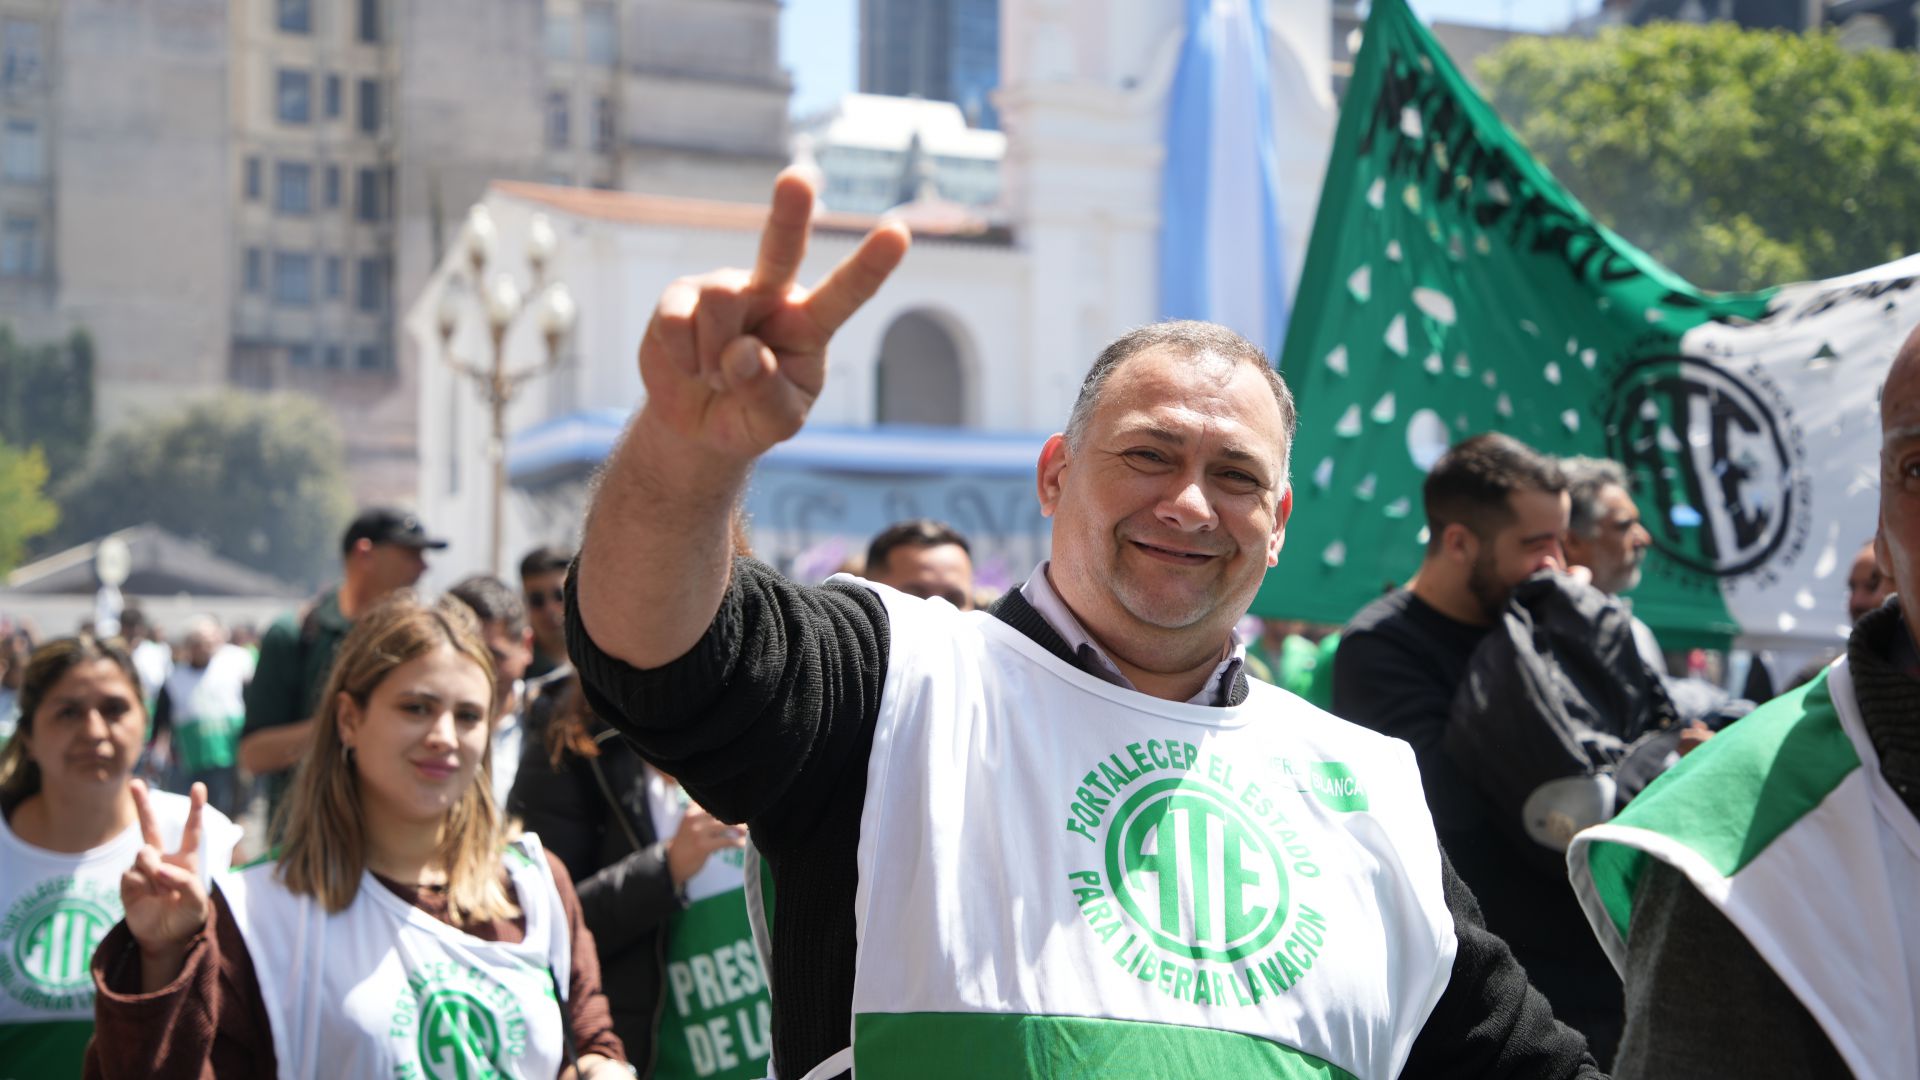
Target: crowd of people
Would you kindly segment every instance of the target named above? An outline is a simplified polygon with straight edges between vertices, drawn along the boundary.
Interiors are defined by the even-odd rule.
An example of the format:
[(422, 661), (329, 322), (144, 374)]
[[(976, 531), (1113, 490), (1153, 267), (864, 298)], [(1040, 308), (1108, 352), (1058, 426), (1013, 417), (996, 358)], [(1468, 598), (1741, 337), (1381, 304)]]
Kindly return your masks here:
[(1417, 572), (1336, 628), (1246, 616), (1286, 537), (1294, 399), (1261, 350), (1221, 326), (1170, 321), (1127, 333), (1096, 358), (1062, 431), (1038, 450), (1037, 495), (1053, 526), (1050, 558), (1003, 595), (976, 588), (969, 538), (935, 520), (890, 525), (846, 575), (799, 583), (755, 559), (737, 506), (753, 461), (799, 427), (822, 384), (827, 340), (906, 254), (904, 230), (882, 225), (814, 289), (799, 287), (812, 192), (782, 178), (755, 269), (677, 282), (659, 301), (639, 356), (648, 397), (607, 465), (577, 551), (542, 546), (524, 556), (516, 584), (478, 574), (431, 598), (415, 588), (443, 540), (402, 509), (366, 509), (343, 534), (339, 582), (252, 638), (197, 617), (170, 641), (133, 611), (116, 627), (38, 643), (16, 627), (0, 643), (0, 989), (0, 1075), (542, 1077), (1129, 1076), (1911, 1076), (1920, 1071), (1915, 829), (1920, 661), (1901, 584), (1920, 590), (1920, 333), (1886, 378), (1880, 529), (1852, 565), (1844, 601), (1856, 628), (1844, 654), (1760, 706), (1671, 668), (1629, 601), (1650, 543), (1624, 469), (1604, 459), (1550, 457), (1498, 432), (1463, 439), (1430, 467), (1423, 492), (1429, 542)]

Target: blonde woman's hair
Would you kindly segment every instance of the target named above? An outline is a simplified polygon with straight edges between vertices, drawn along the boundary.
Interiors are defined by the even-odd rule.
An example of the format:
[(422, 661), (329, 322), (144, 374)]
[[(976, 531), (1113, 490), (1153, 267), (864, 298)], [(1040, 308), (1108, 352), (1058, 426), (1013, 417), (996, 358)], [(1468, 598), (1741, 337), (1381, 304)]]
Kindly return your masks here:
[[(494, 706), (492, 661), (470, 608), (448, 597), (430, 604), (411, 590), (400, 590), (359, 616), (338, 652), (316, 712), (313, 742), (295, 777), (280, 822), (285, 839), (278, 856), (277, 876), (293, 893), (316, 897), (330, 913), (341, 911), (354, 901), (367, 863), (367, 840), (356, 768), (339, 737), (340, 695), (345, 694), (364, 710), (378, 686), (395, 668), (446, 645), (473, 661), (487, 675), (489, 723)], [(472, 784), (448, 812), (442, 827), (440, 855), (447, 874), (448, 918), (457, 924), (513, 918), (519, 912), (505, 890), (500, 866), (505, 833), (491, 790), (491, 739)]]
[(125, 645), (117, 639), (100, 639), (88, 634), (46, 641), (26, 658), (17, 700), (19, 715), (16, 733), (0, 750), (0, 809), (10, 810), (41, 790), (40, 767), (27, 756), (27, 739), (34, 732), (36, 716), (48, 693), (70, 671), (86, 663), (102, 660), (113, 662), (134, 690), (134, 705), (144, 714), (140, 679)]

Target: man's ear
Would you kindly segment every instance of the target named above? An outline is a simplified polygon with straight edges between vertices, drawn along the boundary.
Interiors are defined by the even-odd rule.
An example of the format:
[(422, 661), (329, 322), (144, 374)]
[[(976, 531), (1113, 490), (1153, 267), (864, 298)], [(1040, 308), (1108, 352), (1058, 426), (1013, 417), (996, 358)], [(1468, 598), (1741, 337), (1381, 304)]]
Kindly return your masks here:
[(1267, 547), (1266, 566), (1272, 567), (1277, 565), (1278, 556), (1283, 547), (1286, 527), (1289, 520), (1293, 504), (1293, 490), (1291, 484), (1287, 483), (1282, 488), (1276, 508), (1274, 525)]
[(1049, 438), (1042, 448), (1037, 468), (1037, 494), (1043, 516), (1052, 517), (1060, 502), (1062, 487), (1062, 474), (1071, 459), (1064, 434), (1056, 433)]
[(1469, 566), (1478, 560), (1480, 539), (1467, 525), (1455, 522), (1445, 526), (1442, 535), (1442, 550), (1447, 556)]

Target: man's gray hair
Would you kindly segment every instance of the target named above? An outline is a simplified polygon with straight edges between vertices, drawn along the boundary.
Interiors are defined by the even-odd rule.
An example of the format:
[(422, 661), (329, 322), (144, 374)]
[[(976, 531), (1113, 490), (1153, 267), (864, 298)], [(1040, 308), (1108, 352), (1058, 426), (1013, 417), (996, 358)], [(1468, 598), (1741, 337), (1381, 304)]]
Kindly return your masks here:
[(1278, 404), (1282, 422), (1282, 462), (1288, 458), (1296, 424), (1296, 408), (1289, 388), (1261, 349), (1236, 332), (1218, 324), (1186, 319), (1151, 324), (1131, 331), (1112, 342), (1101, 353), (1084, 378), (1064, 433), (1069, 450), (1079, 450), (1090, 418), (1113, 374), (1127, 359), (1151, 349), (1167, 349), (1186, 359), (1209, 353), (1259, 370), (1264, 376)]
[(1582, 537), (1591, 537), (1599, 524), (1602, 512), (1600, 495), (1607, 486), (1618, 486), (1624, 491), (1631, 491), (1625, 467), (1610, 459), (1582, 456), (1561, 458), (1560, 465), (1567, 481), (1571, 504), (1568, 530)]

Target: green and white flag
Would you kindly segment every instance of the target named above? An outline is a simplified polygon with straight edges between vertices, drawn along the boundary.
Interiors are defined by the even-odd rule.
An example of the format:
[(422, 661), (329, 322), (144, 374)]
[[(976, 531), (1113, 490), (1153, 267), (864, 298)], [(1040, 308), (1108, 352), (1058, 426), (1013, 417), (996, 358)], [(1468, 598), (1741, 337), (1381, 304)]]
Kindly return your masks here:
[(1600, 224), (1529, 154), (1400, 0), (1376, 0), (1348, 90), (1281, 365), (1300, 402), (1301, 423), (1293, 454), (1294, 513), (1280, 567), (1268, 579), (1254, 612), (1338, 624), (1417, 567), (1426, 540), (1420, 490), (1425, 472), (1449, 444), (1483, 431), (1502, 430), (1548, 453), (1610, 456), (1626, 465), (1653, 545), (1634, 608), (1669, 648), (1741, 641), (1756, 648), (1836, 642), (1844, 623), (1843, 583), (1850, 557), (1875, 529), (1878, 462), (1877, 390), (1901, 340), (1919, 317), (1920, 256), (1833, 280), (1732, 295), (1697, 289)]

